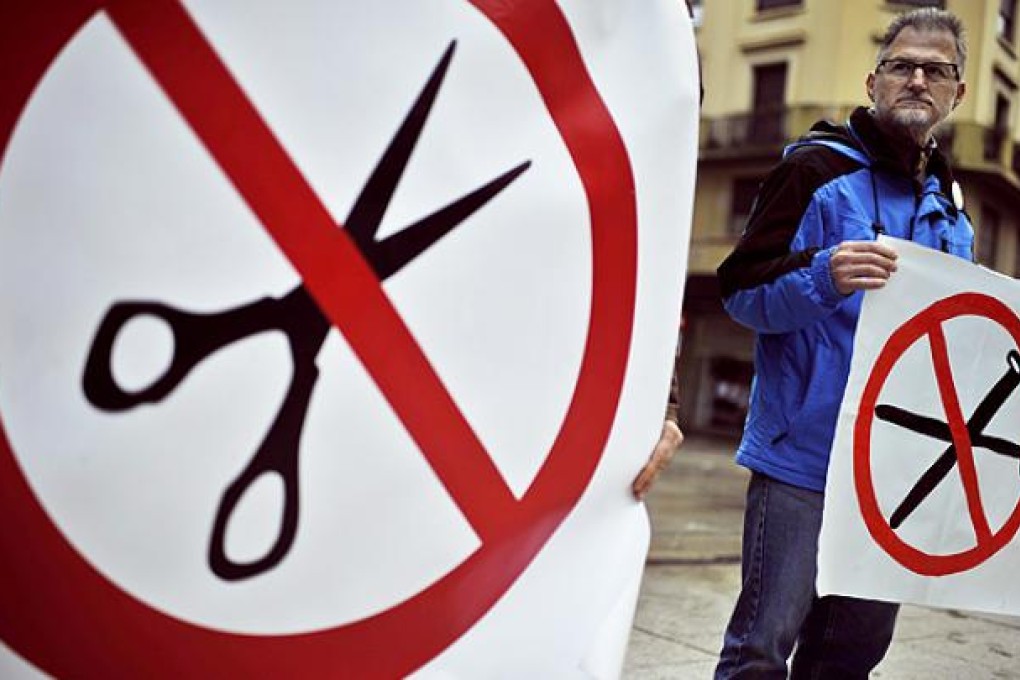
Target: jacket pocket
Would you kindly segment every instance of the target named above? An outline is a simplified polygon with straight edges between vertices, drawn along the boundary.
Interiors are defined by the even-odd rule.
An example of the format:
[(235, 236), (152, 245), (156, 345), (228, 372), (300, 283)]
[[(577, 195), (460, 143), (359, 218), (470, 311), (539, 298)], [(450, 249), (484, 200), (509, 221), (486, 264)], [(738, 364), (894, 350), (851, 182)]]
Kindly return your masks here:
[(827, 452), (830, 447), (835, 425), (845, 389), (846, 379), (849, 368), (849, 348), (843, 348), (831, 342), (826, 333), (815, 331), (800, 339), (801, 347), (794, 347), (795, 355), (790, 358), (799, 362), (790, 366), (791, 375), (796, 375), (796, 365), (801, 366), (797, 383), (785, 386), (788, 395), (797, 395), (797, 402), (792, 404), (788, 426), (788, 444), (799, 450)]

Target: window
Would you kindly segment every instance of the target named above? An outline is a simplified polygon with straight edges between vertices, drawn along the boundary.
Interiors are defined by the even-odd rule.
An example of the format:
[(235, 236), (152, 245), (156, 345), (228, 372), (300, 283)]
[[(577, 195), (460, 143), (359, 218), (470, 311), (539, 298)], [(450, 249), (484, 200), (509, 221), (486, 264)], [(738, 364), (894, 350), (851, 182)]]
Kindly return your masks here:
[(1000, 0), (1000, 6), (997, 25), (997, 31), (998, 37), (1004, 40), (1008, 43), (1013, 44), (1015, 33), (1016, 0)]
[(787, 76), (787, 64), (784, 62), (755, 66), (753, 73), (753, 90), (752, 113), (748, 133), (750, 143), (773, 143), (782, 142), (784, 138), (785, 91)]
[(757, 10), (760, 11), (776, 8), (802, 5), (802, 0), (757, 0)]
[(730, 236), (737, 237), (742, 233), (746, 222), (751, 213), (761, 182), (761, 177), (738, 177), (733, 181), (732, 190), (730, 217), (728, 228)]
[(998, 245), (998, 241), (1001, 219), (999, 212), (984, 204), (981, 210), (981, 222), (976, 226), (977, 234), (977, 261), (990, 268), (994, 268)]
[(1000, 92), (996, 97), (994, 120), (992, 128), (986, 131), (984, 155), (985, 160), (994, 161), (1000, 161), (1002, 157), (1003, 144), (1009, 135), (1010, 100)]

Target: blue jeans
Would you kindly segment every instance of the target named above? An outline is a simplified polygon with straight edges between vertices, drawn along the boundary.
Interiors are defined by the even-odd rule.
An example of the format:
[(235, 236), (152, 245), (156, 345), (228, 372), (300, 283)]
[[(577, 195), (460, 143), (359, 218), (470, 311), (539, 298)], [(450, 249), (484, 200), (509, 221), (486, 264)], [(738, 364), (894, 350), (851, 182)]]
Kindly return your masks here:
[(787, 678), (787, 661), (796, 644), (790, 677), (800, 679), (865, 678), (882, 659), (891, 641), (899, 605), (839, 596), (817, 597), (814, 589), (818, 536), (821, 524), (823, 494), (788, 485), (754, 472), (748, 486), (743, 539), (742, 566), (742, 588), (724, 636), (723, 647), (715, 676), (716, 680), (735, 678)]

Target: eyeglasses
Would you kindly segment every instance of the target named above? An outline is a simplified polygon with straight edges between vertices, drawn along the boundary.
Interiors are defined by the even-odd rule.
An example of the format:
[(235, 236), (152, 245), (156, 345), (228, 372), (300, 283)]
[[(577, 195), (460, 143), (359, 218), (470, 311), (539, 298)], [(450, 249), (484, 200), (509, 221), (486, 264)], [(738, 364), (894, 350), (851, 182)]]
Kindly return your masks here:
[(875, 73), (881, 72), (894, 79), (904, 81), (910, 79), (919, 67), (923, 71), (925, 79), (931, 83), (941, 83), (959, 80), (959, 70), (957, 64), (949, 62), (917, 62), (905, 59), (885, 59), (878, 62)]

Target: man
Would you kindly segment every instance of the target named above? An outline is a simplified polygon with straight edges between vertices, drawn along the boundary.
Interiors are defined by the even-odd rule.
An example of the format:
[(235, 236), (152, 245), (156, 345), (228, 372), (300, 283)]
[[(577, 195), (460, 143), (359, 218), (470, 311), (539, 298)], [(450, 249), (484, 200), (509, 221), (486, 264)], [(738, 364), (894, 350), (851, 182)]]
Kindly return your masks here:
[(971, 259), (973, 230), (966, 216), (950, 196), (960, 196), (931, 132), (959, 103), (966, 90), (961, 77), (967, 52), (960, 20), (948, 12), (926, 8), (900, 15), (891, 22), (879, 50), (876, 68), (865, 79), (872, 108), (857, 108), (845, 125), (817, 123), (809, 134), (788, 148), (784, 158), (765, 179), (739, 244), (718, 269), (725, 307), (733, 318), (757, 331), (754, 380), (749, 414), (735, 459), (752, 471), (747, 494), (742, 562), (742, 588), (725, 634), (716, 678), (785, 677), (791, 652), (793, 678), (865, 678), (884, 656), (892, 637), (898, 605), (843, 597), (818, 598), (814, 591), (817, 545), (827, 467), (839, 407), (846, 384), (863, 291), (881, 288), (897, 268), (894, 248), (874, 242), (883, 233)]

